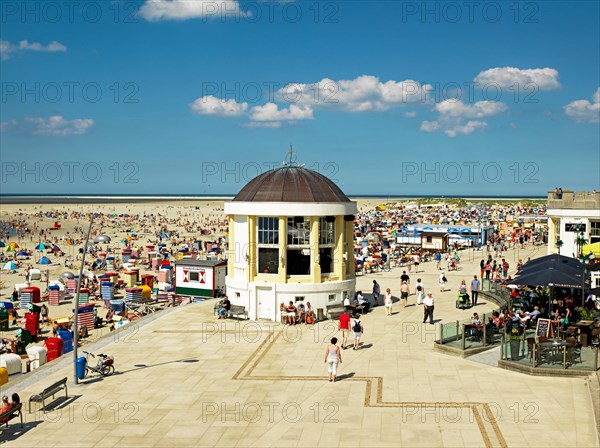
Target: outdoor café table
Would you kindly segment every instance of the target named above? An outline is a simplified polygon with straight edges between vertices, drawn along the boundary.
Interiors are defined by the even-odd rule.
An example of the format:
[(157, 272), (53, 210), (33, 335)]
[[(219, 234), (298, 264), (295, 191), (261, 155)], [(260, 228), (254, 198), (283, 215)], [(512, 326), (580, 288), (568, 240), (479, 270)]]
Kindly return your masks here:
[(550, 341), (538, 344), (545, 349), (551, 351), (553, 357), (560, 353), (560, 349), (562, 348), (563, 356), (563, 368), (566, 369), (566, 350), (569, 345), (566, 341)]

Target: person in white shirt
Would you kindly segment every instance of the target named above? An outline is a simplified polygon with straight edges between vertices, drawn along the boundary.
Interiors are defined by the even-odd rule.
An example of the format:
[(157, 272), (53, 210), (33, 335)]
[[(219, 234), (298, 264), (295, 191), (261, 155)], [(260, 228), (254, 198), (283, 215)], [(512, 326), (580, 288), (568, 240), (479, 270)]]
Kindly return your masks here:
[(423, 300), (425, 294), (424, 290), (424, 286), (422, 282), (421, 278), (417, 278), (417, 283), (415, 287), (415, 292), (417, 299), (417, 304), (420, 305), (422, 304), (422, 298)]
[(392, 310), (393, 300), (390, 288), (387, 288), (386, 292), (384, 295), (384, 302), (386, 313), (386, 315), (391, 316), (392, 314)]
[(423, 323), (426, 323), (428, 317), (429, 317), (430, 323), (432, 326), (434, 323), (433, 319), (434, 305), (434, 300), (432, 296), (432, 292), (428, 291), (426, 298), (425, 296), (424, 305), (424, 314)]
[(446, 279), (444, 271), (443, 270), (440, 274), (439, 279), (440, 288), (440, 292), (444, 292), (446, 288), (445, 286), (446, 284), (447, 279)]

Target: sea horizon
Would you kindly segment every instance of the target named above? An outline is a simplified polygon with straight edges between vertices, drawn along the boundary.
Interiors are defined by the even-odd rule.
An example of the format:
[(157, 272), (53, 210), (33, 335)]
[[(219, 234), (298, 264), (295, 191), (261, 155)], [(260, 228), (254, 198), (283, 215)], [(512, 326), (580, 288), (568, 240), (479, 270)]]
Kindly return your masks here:
[[(68, 203), (70, 202), (99, 203), (103, 201), (135, 201), (142, 202), (167, 200), (171, 201), (216, 200), (226, 200), (233, 199), (237, 194), (204, 194), (200, 195), (184, 194), (72, 194), (0, 194), (0, 203), (7, 204), (32, 203), (51, 203), (57, 201)], [(388, 194), (351, 194), (347, 196), (353, 200), (368, 199), (408, 200), (415, 199), (455, 199), (478, 200), (498, 200), (502, 201), (521, 200), (542, 200), (547, 198), (546, 196), (532, 195), (496, 195), (492, 196), (480, 195), (410, 195), (404, 194), (400, 195)]]

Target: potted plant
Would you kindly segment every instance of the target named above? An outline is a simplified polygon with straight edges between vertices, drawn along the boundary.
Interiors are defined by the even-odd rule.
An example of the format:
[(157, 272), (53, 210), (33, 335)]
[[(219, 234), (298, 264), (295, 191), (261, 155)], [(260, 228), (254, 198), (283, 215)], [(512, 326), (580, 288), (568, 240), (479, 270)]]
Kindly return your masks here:
[(511, 360), (516, 361), (519, 357), (519, 351), (521, 336), (519, 331), (517, 327), (513, 327), (509, 334), (509, 338), (510, 350)]

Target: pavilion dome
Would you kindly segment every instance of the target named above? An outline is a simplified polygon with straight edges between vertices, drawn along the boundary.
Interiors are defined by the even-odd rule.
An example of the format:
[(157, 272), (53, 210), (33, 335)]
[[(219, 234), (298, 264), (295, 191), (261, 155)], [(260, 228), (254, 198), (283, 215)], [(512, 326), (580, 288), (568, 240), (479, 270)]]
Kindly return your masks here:
[(263, 173), (251, 180), (247, 185), (243, 187), (233, 200), (241, 202), (284, 202), (307, 203), (350, 203), (350, 200), (335, 183), (322, 174), (304, 167), (289, 165)]

